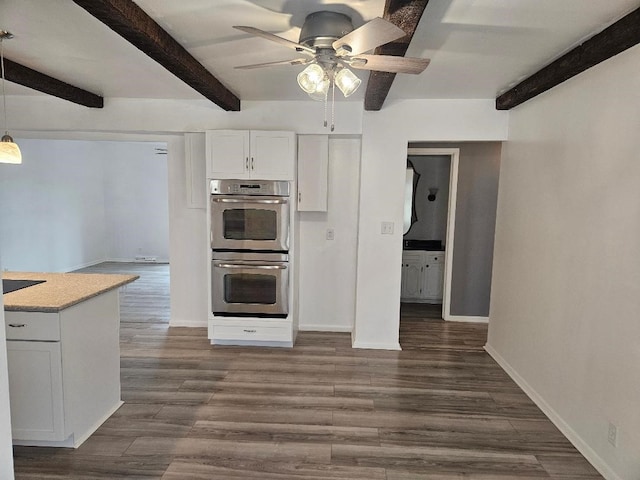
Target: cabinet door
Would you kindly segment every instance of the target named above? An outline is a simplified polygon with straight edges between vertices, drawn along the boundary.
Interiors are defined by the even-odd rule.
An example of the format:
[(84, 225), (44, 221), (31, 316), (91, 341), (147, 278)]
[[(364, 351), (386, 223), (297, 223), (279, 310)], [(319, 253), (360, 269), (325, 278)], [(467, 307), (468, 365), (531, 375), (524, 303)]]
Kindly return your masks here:
[(295, 148), (295, 134), (291, 132), (265, 131), (251, 131), (251, 140), (250, 177), (257, 179), (290, 180), (294, 180)]
[(426, 255), (424, 282), (424, 288), (423, 295), (425, 299), (436, 301), (441, 301), (443, 294), (443, 276), (444, 270), (443, 255), (439, 253), (437, 254), (430, 254)]
[(329, 144), (328, 135), (302, 135), (298, 137), (298, 168), (297, 172), (298, 182), (298, 211), (311, 211), (326, 212), (328, 199), (327, 195), (328, 187), (328, 148)]
[(422, 278), (423, 276), (423, 267), (419, 259), (409, 258), (404, 262), (403, 281), (402, 290), (404, 290), (404, 298), (412, 299), (417, 299), (421, 297), (422, 286), (423, 282)]
[(206, 208), (206, 201), (208, 197), (206, 189), (206, 142), (204, 133), (184, 133), (185, 147), (185, 156), (187, 199), (187, 206), (190, 208)]
[(234, 130), (217, 130), (206, 132), (207, 170), (207, 178), (226, 179), (249, 178), (250, 156), (250, 137), (248, 131)]
[(61, 352), (59, 342), (18, 341), (7, 341), (7, 348), (12, 434), (15, 440), (65, 440), (63, 400)]

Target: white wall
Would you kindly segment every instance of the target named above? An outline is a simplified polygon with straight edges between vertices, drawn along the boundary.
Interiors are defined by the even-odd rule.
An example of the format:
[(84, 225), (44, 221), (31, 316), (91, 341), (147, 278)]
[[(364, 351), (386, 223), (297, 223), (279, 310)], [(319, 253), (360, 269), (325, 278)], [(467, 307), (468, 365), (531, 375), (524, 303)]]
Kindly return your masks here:
[[(511, 111), (510, 133), (501, 168), (488, 346), (490, 351), (595, 466), (609, 479), (637, 480), (640, 476), (640, 207), (640, 136), (640, 44), (606, 61)], [(609, 421), (618, 426), (618, 447), (607, 443)]]
[[(7, 356), (6, 343), (6, 334), (4, 326), (4, 308), (1, 281), (0, 284), (0, 327), (0, 362), (0, 479), (7, 480), (14, 480), (13, 465), (13, 456), (11, 426), (10, 413), (10, 402), (8, 378)], [(2, 271), (2, 253), (0, 247), (0, 271)]]
[(104, 199), (107, 237), (109, 241), (107, 248), (107, 258), (113, 261), (131, 261), (137, 256), (148, 256), (156, 258), (160, 262), (169, 262), (168, 169), (166, 155), (158, 155), (156, 148), (166, 148), (166, 143), (150, 142), (97, 142), (103, 162), (104, 174)]
[[(363, 124), (357, 278), (356, 315), (354, 333), (354, 347), (399, 349), (399, 310), (402, 244), (403, 197), (408, 143), (418, 141), (467, 141), (506, 140), (508, 113), (496, 111), (493, 100), (425, 100), (392, 103), (379, 112), (364, 112)], [(381, 235), (381, 224), (384, 220), (394, 222), (394, 235)]]
[[(299, 242), (300, 254), (299, 260), (300, 292), (299, 329), (304, 330), (352, 332), (355, 310), (355, 293), (358, 203), (360, 157), (360, 139), (350, 139), (330, 138), (329, 144), (328, 205), (328, 212), (300, 212), (299, 217), (300, 238)], [(329, 228), (334, 230), (334, 240), (326, 240), (326, 233)]]
[(5, 268), (12, 270), (53, 271), (68, 271), (107, 260), (133, 260), (137, 254), (157, 256), (159, 260), (168, 260), (168, 222), (167, 167), (166, 157), (155, 155), (155, 148), (165, 143), (103, 142), (19, 138), (24, 160), (22, 166), (0, 164), (0, 243), (3, 247)]
[(19, 145), (23, 156), (23, 165), (0, 164), (0, 242), (2, 246), (4, 267), (10, 270), (41, 271), (64, 271), (85, 266), (102, 260), (106, 257), (103, 179), (102, 161), (94, 155), (93, 147), (87, 142), (58, 141), (47, 141), (20, 139)]

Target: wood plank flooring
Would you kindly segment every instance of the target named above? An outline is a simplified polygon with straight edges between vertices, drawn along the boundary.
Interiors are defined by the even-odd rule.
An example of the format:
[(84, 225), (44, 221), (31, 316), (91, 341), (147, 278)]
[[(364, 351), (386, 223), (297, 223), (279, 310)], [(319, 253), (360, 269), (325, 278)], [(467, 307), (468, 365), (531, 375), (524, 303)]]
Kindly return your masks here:
[(142, 277), (121, 293), (121, 365), (123, 406), (78, 450), (31, 447), (14, 447), (16, 479), (147, 479), (180, 480), (190, 479), (337, 480), (543, 480), (590, 480), (602, 478), (482, 349), (486, 339), (486, 325), (448, 323), (432, 318), (428, 308), (422, 318), (419, 306), (403, 307), (401, 326), (401, 352), (352, 349), (349, 334), (301, 332), (293, 349), (275, 349), (210, 346), (205, 329), (169, 328), (168, 265), (104, 264), (83, 271), (136, 273)]

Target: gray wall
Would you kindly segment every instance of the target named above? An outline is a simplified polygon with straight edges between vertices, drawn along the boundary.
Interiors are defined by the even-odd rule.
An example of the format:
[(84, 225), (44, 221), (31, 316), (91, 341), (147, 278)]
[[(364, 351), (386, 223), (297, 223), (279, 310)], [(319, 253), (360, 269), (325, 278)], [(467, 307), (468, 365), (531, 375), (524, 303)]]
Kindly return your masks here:
[(501, 151), (502, 144), (498, 142), (470, 142), (466, 143), (411, 143), (409, 147), (422, 148), (460, 148), (457, 194), (455, 236), (453, 250), (453, 263), (450, 314), (457, 316), (470, 316), (489, 317), (489, 312), (497, 197)]

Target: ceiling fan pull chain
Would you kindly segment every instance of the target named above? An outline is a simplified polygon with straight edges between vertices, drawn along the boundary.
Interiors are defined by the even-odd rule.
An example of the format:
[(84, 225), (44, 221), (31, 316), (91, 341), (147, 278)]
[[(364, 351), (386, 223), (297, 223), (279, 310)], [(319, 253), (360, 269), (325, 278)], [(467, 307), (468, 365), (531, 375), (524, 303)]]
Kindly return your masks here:
[(325, 92), (324, 97), (324, 127), (326, 128), (328, 124), (327, 118), (328, 106), (328, 88)]

